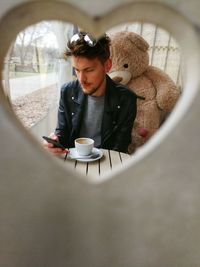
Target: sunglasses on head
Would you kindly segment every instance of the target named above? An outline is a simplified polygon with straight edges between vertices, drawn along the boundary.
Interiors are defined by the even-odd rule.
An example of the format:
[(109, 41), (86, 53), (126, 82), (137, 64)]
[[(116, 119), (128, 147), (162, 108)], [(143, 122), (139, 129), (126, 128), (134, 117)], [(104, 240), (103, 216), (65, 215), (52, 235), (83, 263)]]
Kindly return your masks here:
[(80, 33), (75, 33), (77, 34), (74, 34), (70, 40), (70, 43), (77, 42), (81, 40), (81, 39), (85, 39), (84, 40), (90, 47), (94, 47), (97, 43), (99, 41), (91, 36), (92, 35)]

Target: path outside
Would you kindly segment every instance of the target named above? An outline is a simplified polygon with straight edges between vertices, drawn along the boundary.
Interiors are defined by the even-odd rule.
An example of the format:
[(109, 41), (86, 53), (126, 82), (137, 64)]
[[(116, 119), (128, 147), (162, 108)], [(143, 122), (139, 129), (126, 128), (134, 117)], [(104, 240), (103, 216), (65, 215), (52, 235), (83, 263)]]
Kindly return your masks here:
[(19, 78), (10, 79), (9, 81), (10, 85), (10, 90), (11, 100), (15, 100), (16, 98), (24, 96), (38, 90), (39, 89), (47, 87), (58, 83), (58, 77), (57, 73), (49, 73), (47, 74), (40, 74), (38, 75), (25, 77)]

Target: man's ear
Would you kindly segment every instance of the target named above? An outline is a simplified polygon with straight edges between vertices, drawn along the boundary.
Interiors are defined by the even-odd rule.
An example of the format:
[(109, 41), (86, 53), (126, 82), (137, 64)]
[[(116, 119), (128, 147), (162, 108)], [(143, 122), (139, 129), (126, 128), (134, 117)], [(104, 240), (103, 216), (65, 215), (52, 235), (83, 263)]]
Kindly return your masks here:
[(112, 66), (112, 59), (110, 58), (108, 59), (107, 59), (104, 66), (105, 66), (105, 71), (108, 72), (109, 72)]

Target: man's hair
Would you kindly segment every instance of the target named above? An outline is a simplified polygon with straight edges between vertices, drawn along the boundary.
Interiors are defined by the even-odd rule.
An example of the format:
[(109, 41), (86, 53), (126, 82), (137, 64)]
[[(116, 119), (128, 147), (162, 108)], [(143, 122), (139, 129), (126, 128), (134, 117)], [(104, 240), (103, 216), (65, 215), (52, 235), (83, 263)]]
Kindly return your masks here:
[[(73, 35), (71, 39), (67, 44), (67, 48), (64, 54), (66, 56), (78, 56), (85, 57), (89, 59), (91, 59), (98, 58), (101, 62), (105, 62), (110, 56), (110, 38), (105, 34), (101, 37), (98, 39), (94, 39), (92, 36), (85, 32), (78, 32), (75, 37), (73, 41)], [(90, 43), (90, 37), (92, 41)], [(88, 39), (84, 37), (89, 37)]]

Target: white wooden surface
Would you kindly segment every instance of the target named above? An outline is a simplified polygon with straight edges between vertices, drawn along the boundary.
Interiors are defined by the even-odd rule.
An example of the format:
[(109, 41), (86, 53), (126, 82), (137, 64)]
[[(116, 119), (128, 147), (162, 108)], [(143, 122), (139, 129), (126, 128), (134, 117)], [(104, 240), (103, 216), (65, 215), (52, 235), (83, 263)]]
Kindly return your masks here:
[(90, 181), (97, 181), (101, 180), (102, 176), (106, 175), (110, 173), (117, 167), (122, 166), (125, 161), (129, 159), (130, 159), (131, 155), (111, 150), (100, 149), (103, 151), (103, 156), (101, 159), (91, 162), (83, 162), (76, 160), (69, 160), (64, 161), (65, 166), (69, 168), (74, 170), (77, 174), (84, 178), (86, 178)]

